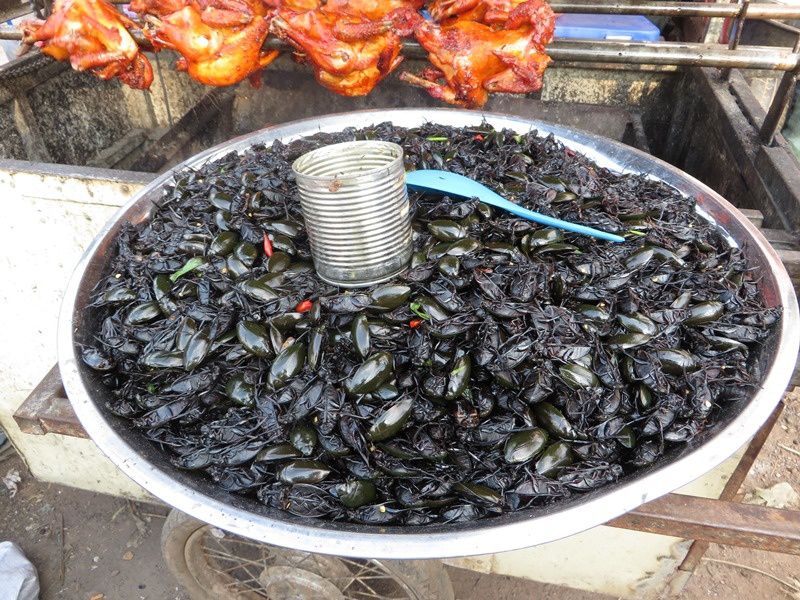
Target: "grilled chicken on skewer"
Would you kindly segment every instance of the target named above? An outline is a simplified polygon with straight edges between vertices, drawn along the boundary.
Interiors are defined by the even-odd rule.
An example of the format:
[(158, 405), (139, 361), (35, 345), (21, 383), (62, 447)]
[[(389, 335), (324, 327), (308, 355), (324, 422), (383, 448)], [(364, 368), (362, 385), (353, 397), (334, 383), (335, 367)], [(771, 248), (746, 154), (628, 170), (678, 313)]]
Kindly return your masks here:
[[(197, 2), (193, 1), (176, 11), (164, 14), (161, 2), (155, 2), (146, 18), (153, 28), (147, 32), (156, 47), (172, 48), (182, 55), (177, 64), (178, 70), (186, 70), (192, 78), (204, 84), (215, 86), (226, 86), (240, 82), (270, 64), (278, 55), (277, 51), (262, 51), (262, 46), (269, 32), (271, 12), (260, 0), (202, 0)], [(177, 0), (169, 0), (165, 5), (171, 7)]]
[[(431, 95), (446, 102), (467, 107), (479, 107), (485, 104), (489, 92), (528, 93), (541, 89), (543, 74), (551, 59), (544, 53), (544, 44), (552, 40), (555, 17), (548, 7), (537, 0), (530, 0), (514, 10), (501, 30), (474, 21), (459, 19), (442, 26), (426, 21), (416, 28), (416, 38), (429, 53), (429, 59), (435, 68), (426, 68), (421, 77), (403, 72), (401, 80), (426, 88)], [(533, 20), (531, 14), (541, 19)]]
[[(404, 73), (403, 80), (427, 89), (435, 98), (471, 108), (484, 105), (490, 92), (525, 93), (541, 89), (543, 72), (550, 61), (543, 49), (553, 38), (554, 16), (548, 5), (541, 0), (434, 0), (429, 9), (442, 23), (424, 22), (418, 12), (424, 0), (232, 0), (133, 0), (130, 7), (148, 23), (143, 30), (155, 50), (170, 48), (181, 54), (177, 66), (205, 85), (227, 86), (255, 76), (278, 56), (278, 50), (261, 50), (271, 29), (297, 49), (298, 55), (313, 66), (317, 80), (331, 91), (348, 96), (366, 95), (401, 62), (402, 37), (416, 35), (434, 67), (425, 69), (420, 76)], [(26, 22), (23, 41), (62, 61), (69, 59), (76, 70), (91, 70), (103, 78), (117, 77), (132, 87), (146, 89), (153, 80), (152, 70), (128, 29), (140, 28), (105, 0), (55, 0), (54, 13), (46, 22)]]
[(325, 10), (298, 12), (280, 9), (273, 21), (273, 29), (278, 36), (288, 41), (297, 48), (312, 65), (319, 83), (338, 94), (349, 96), (359, 96), (368, 94), (378, 82), (396, 68), (403, 58), (399, 57), (401, 46), (400, 36), (392, 30), (399, 27), (413, 30), (413, 25), (407, 25), (421, 20), (416, 12), (401, 8), (386, 16), (385, 20), (375, 21), (352, 15), (329, 12)]
[(46, 54), (58, 60), (69, 60), (74, 69), (80, 71), (90, 70), (103, 80), (117, 77), (124, 83), (135, 89), (148, 89), (153, 79), (152, 67), (146, 57), (142, 55), (138, 46), (128, 30), (138, 27), (106, 0), (55, 0), (53, 11), (46, 21), (27, 21), (22, 24), (23, 44), (38, 46)]

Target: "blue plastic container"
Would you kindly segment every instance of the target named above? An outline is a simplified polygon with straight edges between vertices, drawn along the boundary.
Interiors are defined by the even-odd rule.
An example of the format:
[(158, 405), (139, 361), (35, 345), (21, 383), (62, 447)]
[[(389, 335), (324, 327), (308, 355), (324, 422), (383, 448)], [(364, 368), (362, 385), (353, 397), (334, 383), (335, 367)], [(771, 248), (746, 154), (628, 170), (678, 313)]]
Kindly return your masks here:
[(557, 17), (554, 37), (564, 39), (620, 40), (631, 41), (657, 41), (660, 37), (660, 32), (658, 27), (645, 17), (640, 15), (608, 15), (586, 14), (562, 14)]

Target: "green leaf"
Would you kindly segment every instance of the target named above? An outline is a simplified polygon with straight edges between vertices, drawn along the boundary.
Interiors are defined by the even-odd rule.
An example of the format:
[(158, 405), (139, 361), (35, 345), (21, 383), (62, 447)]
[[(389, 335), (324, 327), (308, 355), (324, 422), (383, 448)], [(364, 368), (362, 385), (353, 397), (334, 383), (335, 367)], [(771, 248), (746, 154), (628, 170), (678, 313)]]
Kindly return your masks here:
[(174, 273), (169, 277), (174, 284), (179, 278), (196, 269), (205, 263), (205, 259), (200, 257), (194, 257), (189, 259), (183, 267)]
[(646, 232), (642, 232), (637, 230), (632, 229), (628, 229), (626, 233), (635, 235), (640, 236), (646, 236), (647, 234)]
[(448, 141), (448, 138), (444, 136), (430, 136), (426, 138), (428, 141), (437, 142), (443, 142)]
[(426, 320), (430, 320), (430, 315), (422, 309), (422, 305), (417, 302), (411, 302), (410, 307), (411, 311), (420, 318)]
[(157, 388), (155, 384), (153, 383), (149, 383), (146, 387), (147, 391), (151, 394), (155, 394), (157, 392)]
[(523, 136), (519, 134), (513, 136), (514, 141), (519, 144), (520, 142), (521, 144), (523, 140)]

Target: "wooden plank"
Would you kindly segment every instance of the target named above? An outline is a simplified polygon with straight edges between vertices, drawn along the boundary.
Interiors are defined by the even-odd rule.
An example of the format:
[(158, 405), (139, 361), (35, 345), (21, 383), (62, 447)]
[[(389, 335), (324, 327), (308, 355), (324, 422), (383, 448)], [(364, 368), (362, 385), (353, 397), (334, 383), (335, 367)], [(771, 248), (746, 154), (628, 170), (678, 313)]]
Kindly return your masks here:
[(788, 273), (790, 278), (794, 284), (796, 290), (800, 290), (800, 250), (796, 250), (776, 249), (776, 250)]
[(44, 435), (48, 433), (55, 433), (67, 436), (89, 438), (75, 414), (64, 390), (57, 364), (55, 365), (31, 393), (13, 415), (16, 422), (23, 432), (36, 435)]
[(797, 236), (781, 229), (760, 228), (760, 231), (771, 245), (777, 249), (794, 250), (800, 249), (800, 244)]
[(748, 218), (755, 227), (760, 229), (763, 225), (764, 217), (763, 213), (759, 210), (755, 209), (740, 208), (739, 210), (744, 216)]
[(614, 520), (607, 522), (609, 526), (689, 539), (702, 540), (714, 543), (782, 553), (800, 555), (800, 510), (779, 509), (716, 499), (703, 498), (672, 493), (647, 503)]
[[(720, 495), (721, 500), (731, 501), (739, 497), (739, 490), (783, 411), (785, 404), (780, 402), (768, 419), (752, 439), (745, 452), (724, 487)], [(693, 572), (699, 565), (710, 544), (704, 540), (695, 540), (687, 553), (677, 570)]]

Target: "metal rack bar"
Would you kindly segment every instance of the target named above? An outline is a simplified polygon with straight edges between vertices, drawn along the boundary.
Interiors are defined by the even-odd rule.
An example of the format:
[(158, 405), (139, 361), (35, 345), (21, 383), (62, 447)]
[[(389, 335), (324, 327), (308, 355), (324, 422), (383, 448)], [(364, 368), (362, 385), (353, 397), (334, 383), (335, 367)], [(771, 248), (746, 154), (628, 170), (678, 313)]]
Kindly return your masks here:
[[(556, 61), (659, 65), (696, 66), (727, 68), (747, 68), (784, 71), (794, 71), (800, 64), (800, 53), (797, 51), (766, 46), (745, 46), (731, 51), (723, 45), (715, 44), (672, 42), (613, 42), (599, 41), (557, 40), (547, 47), (547, 53)], [(417, 42), (405, 41), (402, 54), (410, 58), (425, 58), (426, 52)], [(264, 43), (264, 48), (292, 52), (293, 48), (281, 40), (271, 37)], [(21, 40), (21, 32), (1, 31), (0, 39), (11, 40)], [(140, 36), (134, 35), (144, 50), (149, 50), (149, 42)]]
[[(736, 50), (740, 41), (743, 29), (744, 23), (747, 17), (748, 11), (750, 4), (749, 0), (738, 0), (739, 13), (733, 22), (729, 34), (728, 50)], [(730, 77), (731, 67), (726, 67), (721, 71), (721, 76), (725, 81)]]
[[(736, 3), (730, 4), (691, 2), (641, 2), (633, 4), (594, 3), (586, 4), (577, 4), (557, 2), (549, 3), (555, 13), (605, 14), (669, 16), (680, 17), (712, 17), (735, 18), (739, 17), (741, 13), (741, 6)], [(800, 6), (784, 5), (765, 3), (750, 3), (747, 13), (747, 19), (796, 19), (800, 10)]]
[(725, 45), (713, 44), (677, 42), (618, 42), (557, 40), (547, 47), (547, 52), (556, 62), (561, 60), (662, 65), (684, 65), (714, 67), (747, 68), (787, 71), (795, 69), (799, 63), (800, 55), (787, 48), (748, 46), (729, 51)]
[[(765, 46), (746, 46), (730, 51), (725, 45), (715, 44), (675, 42), (613, 42), (601, 41), (557, 40), (547, 46), (546, 52), (556, 61), (633, 64), (749, 68), (769, 70), (790, 71), (796, 69), (800, 63), (800, 54), (790, 49)], [(417, 42), (406, 41), (402, 53), (409, 58), (424, 58), (426, 53)], [(288, 50), (288, 46), (280, 40), (270, 38), (264, 46), (270, 49)]]

